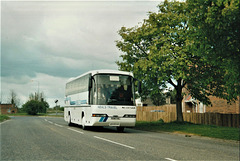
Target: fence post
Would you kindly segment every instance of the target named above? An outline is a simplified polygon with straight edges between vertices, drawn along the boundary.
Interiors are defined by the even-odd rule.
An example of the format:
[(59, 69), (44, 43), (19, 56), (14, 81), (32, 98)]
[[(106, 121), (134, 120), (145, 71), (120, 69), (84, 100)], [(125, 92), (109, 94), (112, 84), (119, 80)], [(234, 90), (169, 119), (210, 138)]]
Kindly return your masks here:
[(207, 124), (207, 120), (206, 122), (207, 118), (207, 113), (204, 113), (203, 117), (204, 115), (203, 120), (203, 124)]
[(240, 118), (240, 114), (235, 114), (235, 126), (236, 128), (240, 128), (239, 122), (240, 122), (240, 120), (238, 119), (240, 119), (239, 116)]
[(219, 126), (220, 126), (220, 114), (218, 113), (216, 113), (216, 125)]
[(212, 125), (216, 125), (216, 114), (214, 113), (209, 113), (209, 121), (210, 119), (209, 124)]
[(193, 122), (192, 123), (196, 124), (197, 122), (196, 123), (197, 118), (196, 120), (197, 116), (197, 113), (194, 113), (193, 116)]
[(174, 118), (174, 113), (171, 112), (171, 119), (168, 121), (170, 122), (177, 120)]
[(143, 120), (143, 121), (147, 121), (146, 118), (146, 111), (143, 112), (143, 118), (142, 116)]
[(137, 120), (139, 121), (143, 121), (143, 111), (137, 111)]
[(149, 112), (146, 112), (146, 121), (151, 121), (149, 116)]
[(232, 127), (232, 114), (228, 114), (228, 127)]
[(198, 124), (202, 124), (202, 117), (203, 113), (199, 114), (198, 115)]
[(199, 124), (199, 113), (196, 113), (196, 122), (194, 123)]
[(222, 126), (227, 126), (227, 119), (226, 118), (227, 116), (223, 114), (221, 114), (222, 116)]
[(184, 111), (183, 116), (183, 120), (186, 121), (186, 113)]

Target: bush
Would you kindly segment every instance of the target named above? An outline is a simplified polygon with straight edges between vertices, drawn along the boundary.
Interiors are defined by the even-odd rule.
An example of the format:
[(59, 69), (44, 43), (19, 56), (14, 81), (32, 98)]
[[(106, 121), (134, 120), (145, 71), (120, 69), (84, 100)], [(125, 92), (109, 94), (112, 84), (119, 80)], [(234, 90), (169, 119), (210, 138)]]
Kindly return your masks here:
[(64, 107), (60, 107), (59, 111), (60, 109), (60, 111), (64, 111)]
[(8, 116), (4, 115), (0, 115), (0, 122), (2, 122), (2, 121), (10, 119)]
[(164, 123), (164, 121), (165, 120), (162, 119), (158, 120), (158, 123)]
[(37, 113), (46, 113), (46, 109), (49, 107), (48, 103), (44, 101), (42, 102), (35, 100), (30, 100), (24, 104), (23, 107), (24, 110), (27, 114), (32, 115), (37, 115)]

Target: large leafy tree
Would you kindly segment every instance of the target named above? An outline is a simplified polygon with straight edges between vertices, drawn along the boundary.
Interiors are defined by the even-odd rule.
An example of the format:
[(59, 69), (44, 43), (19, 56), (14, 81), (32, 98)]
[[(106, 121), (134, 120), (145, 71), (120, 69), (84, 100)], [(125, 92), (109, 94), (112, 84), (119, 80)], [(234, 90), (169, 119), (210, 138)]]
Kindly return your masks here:
[(143, 25), (130, 28), (122, 27), (119, 33), (123, 40), (117, 41), (117, 47), (125, 53), (121, 55), (122, 61), (116, 62), (121, 70), (133, 71), (134, 75), (143, 82), (144, 93), (152, 92), (156, 94), (160, 87), (166, 87), (169, 83), (176, 89), (176, 101), (177, 121), (181, 122), (183, 121), (182, 108), (182, 102), (183, 96), (182, 89), (188, 84), (187, 88), (193, 96), (206, 104), (210, 103), (207, 96), (213, 92), (212, 88), (223, 88), (212, 81), (212, 77), (206, 77), (210, 74), (214, 74), (221, 80), (222, 76), (220, 72), (214, 64), (210, 64), (207, 59), (205, 59), (194, 53), (194, 42), (191, 35), (195, 34), (195, 30), (193, 30), (189, 24), (189, 8), (185, 2), (171, 2), (165, 1), (164, 3), (159, 5), (159, 13), (149, 13), (149, 17), (141, 24)]
[(169, 2), (165, 1), (163, 5), (159, 5), (159, 13), (150, 13), (148, 19), (144, 20), (143, 24), (139, 27), (128, 28), (122, 27), (119, 33), (122, 38), (122, 41), (117, 41), (117, 47), (126, 54), (121, 55), (123, 61), (117, 63), (121, 70), (133, 71), (135, 76), (139, 79), (143, 80), (144, 89), (151, 89), (154, 93), (158, 93), (160, 87), (169, 83), (174, 86), (177, 92), (176, 103), (177, 101), (177, 121), (183, 121), (181, 101), (182, 103), (182, 88), (187, 84), (186, 79), (189, 74), (189, 67), (192, 63), (190, 59), (192, 58), (192, 54), (189, 52), (187, 43), (188, 39), (188, 29), (185, 3), (175, 2)]
[(240, 1), (238, 0), (187, 0), (188, 7), (191, 11), (189, 15), (189, 21), (196, 33), (192, 35), (192, 40), (194, 40), (194, 51), (197, 55), (201, 55), (202, 59), (208, 59), (206, 60), (219, 67), (216, 69), (221, 71), (222, 79), (216, 79), (213, 76), (213, 80), (217, 83), (222, 85), (222, 88), (215, 88), (214, 95), (224, 98), (230, 101), (235, 99), (239, 96), (240, 88), (240, 73), (239, 75), (240, 67)]

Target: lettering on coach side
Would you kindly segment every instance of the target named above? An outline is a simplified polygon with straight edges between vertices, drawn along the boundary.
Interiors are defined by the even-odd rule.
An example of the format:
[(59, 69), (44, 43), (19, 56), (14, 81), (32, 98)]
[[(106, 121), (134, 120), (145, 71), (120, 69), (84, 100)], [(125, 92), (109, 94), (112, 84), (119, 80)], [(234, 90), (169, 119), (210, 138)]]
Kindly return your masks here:
[(122, 109), (135, 109), (135, 107), (122, 107)]
[(117, 109), (117, 107), (115, 106), (104, 106), (102, 105), (97, 107), (100, 109)]

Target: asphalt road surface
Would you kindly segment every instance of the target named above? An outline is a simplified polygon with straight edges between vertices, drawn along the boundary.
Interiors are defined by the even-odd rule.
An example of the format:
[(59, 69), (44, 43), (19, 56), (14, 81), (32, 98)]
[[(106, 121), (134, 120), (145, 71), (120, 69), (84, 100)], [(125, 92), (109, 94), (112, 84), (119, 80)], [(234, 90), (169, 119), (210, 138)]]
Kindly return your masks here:
[(63, 118), (43, 117), (12, 117), (11, 120), (0, 123), (1, 135), (1, 147), (0, 160), (163, 160), (167, 161), (184, 160), (239, 160), (239, 142), (218, 140), (193, 136), (194, 137), (185, 137), (185, 135), (181, 135), (162, 133), (147, 132), (130, 129), (125, 129), (124, 133), (119, 133), (113, 128), (102, 128), (83, 130), (80, 127), (76, 126), (69, 127)]

